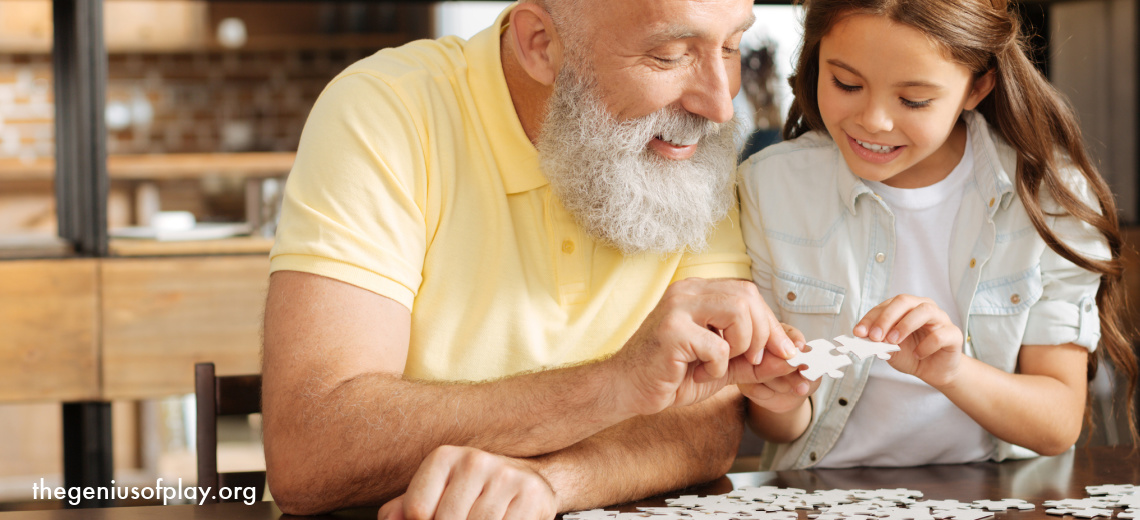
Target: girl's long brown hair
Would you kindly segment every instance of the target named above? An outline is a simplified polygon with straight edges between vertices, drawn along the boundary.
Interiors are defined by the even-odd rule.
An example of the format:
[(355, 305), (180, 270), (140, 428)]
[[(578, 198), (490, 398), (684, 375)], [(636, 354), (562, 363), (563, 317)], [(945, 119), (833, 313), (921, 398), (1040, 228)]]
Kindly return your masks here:
[[(794, 138), (812, 130), (825, 130), (818, 106), (819, 52), (821, 39), (841, 18), (855, 14), (878, 15), (919, 30), (941, 45), (951, 59), (966, 66), (978, 77), (992, 71), (997, 84), (976, 109), (1017, 152), (1016, 188), (1019, 196), (1037, 232), (1052, 250), (1080, 267), (1102, 275), (1097, 295), (1102, 336), (1100, 349), (1089, 359), (1088, 378), (1094, 377), (1100, 357), (1107, 354), (1120, 376), (1127, 378), (1127, 419), (1134, 446), (1140, 443), (1132, 398), (1136, 390), (1138, 375), (1137, 358), (1120, 313), (1124, 306), (1121, 257), (1122, 241), (1114, 198), (1086, 152), (1076, 116), (1065, 99), (1032, 64), (1026, 53), (1027, 44), (1016, 13), (1010, 10), (1009, 0), (799, 0), (805, 6), (804, 39), (793, 76), (789, 79), (795, 96), (783, 132), (785, 140)], [(1046, 223), (1047, 214), (1041, 207), (1041, 190), (1045, 189), (1062, 208), (1062, 215), (1070, 215), (1100, 230), (1111, 249), (1111, 260), (1085, 257), (1062, 242)], [(1082, 173), (1095, 195), (1098, 206), (1091, 207), (1069, 188), (1060, 171), (1065, 158)], [(1091, 425), (1091, 415), (1086, 414), (1086, 423)]]

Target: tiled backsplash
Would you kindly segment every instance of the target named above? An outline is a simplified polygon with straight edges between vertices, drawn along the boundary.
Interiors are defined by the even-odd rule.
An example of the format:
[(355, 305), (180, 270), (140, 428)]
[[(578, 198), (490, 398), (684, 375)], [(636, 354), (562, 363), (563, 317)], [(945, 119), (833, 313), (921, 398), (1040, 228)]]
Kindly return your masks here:
[[(216, 152), (221, 151), (294, 151), (310, 107), (329, 80), (350, 64), (375, 50), (333, 50), (207, 51), (159, 54), (111, 54), (108, 59), (108, 149), (111, 154)], [(50, 54), (0, 54), (0, 158), (21, 158), (29, 160), (53, 155), (54, 113)]]

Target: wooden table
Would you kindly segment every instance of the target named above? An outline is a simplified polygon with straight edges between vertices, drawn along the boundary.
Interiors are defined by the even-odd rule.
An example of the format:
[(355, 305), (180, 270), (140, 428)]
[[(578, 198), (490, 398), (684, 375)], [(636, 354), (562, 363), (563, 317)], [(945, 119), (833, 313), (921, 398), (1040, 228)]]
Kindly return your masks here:
[[(928, 466), (908, 468), (865, 468), (838, 470), (807, 470), (776, 472), (736, 473), (697, 487), (607, 509), (635, 511), (637, 506), (664, 506), (666, 498), (687, 494), (721, 494), (741, 486), (769, 485), (800, 488), (809, 491), (840, 488), (846, 489), (908, 488), (922, 491), (925, 499), (956, 499), (963, 502), (984, 499), (1020, 498), (1035, 504), (1037, 508), (1032, 511), (995, 512), (995, 520), (1074, 520), (1074, 517), (1047, 516), (1041, 502), (1046, 500), (1086, 497), (1085, 485), (1140, 483), (1140, 457), (1123, 448), (1078, 448), (1061, 456), (1010, 462)], [(85, 519), (128, 520), (156, 518), (186, 520), (206, 518), (224, 520), (275, 520), (284, 516), (290, 518), (337, 519), (375, 518), (376, 508), (355, 509), (316, 517), (294, 517), (284, 514), (271, 502), (260, 502), (250, 506), (240, 503), (197, 506), (163, 506), (1, 513), (0, 520), (66, 520)], [(806, 512), (800, 511), (800, 519), (807, 520)]]

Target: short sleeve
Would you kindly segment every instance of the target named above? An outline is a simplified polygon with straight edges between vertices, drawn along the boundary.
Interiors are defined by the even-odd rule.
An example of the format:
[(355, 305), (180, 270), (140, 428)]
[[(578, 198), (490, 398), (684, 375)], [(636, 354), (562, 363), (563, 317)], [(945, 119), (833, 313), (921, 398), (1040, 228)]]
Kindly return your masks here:
[(676, 281), (691, 277), (708, 278), (726, 278), (749, 279), (749, 259), (745, 253), (740, 228), (738, 207), (734, 204), (725, 218), (717, 224), (710, 239), (708, 249), (700, 253), (686, 253), (682, 258), (672, 281)]
[(334, 80), (319, 97), (305, 125), (294, 166), (287, 180), (275, 245), (271, 253), (271, 272), (285, 270), (300, 271), (330, 277), (396, 300), (411, 309), (420, 282), (427, 241), (426, 219), (424, 214), (427, 178), (424, 150), (414, 115), (395, 89), (374, 74), (346, 73)]
[[(1041, 298), (1030, 308), (1028, 321), (1022, 343), (1028, 345), (1053, 345), (1074, 343), (1094, 352), (1101, 336), (1096, 295), (1100, 285), (1101, 276), (1078, 266), (1046, 247), (1041, 259), (1041, 269), (1043, 290)], [(1072, 216), (1048, 217), (1048, 224), (1061, 241), (1083, 256), (1103, 260), (1111, 258), (1110, 249), (1104, 236), (1092, 226)], [(1069, 181), (1074, 193), (1088, 204), (1096, 206), (1096, 200), (1083, 177), (1070, 170)], [(1059, 213), (1062, 209), (1043, 193), (1042, 207), (1049, 214)]]

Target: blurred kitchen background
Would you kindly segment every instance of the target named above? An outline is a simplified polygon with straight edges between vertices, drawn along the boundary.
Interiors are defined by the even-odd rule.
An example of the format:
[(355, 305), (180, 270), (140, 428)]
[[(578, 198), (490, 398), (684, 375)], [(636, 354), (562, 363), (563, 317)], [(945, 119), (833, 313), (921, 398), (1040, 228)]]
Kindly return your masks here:
[[(259, 330), (267, 267), (280, 197), (308, 111), (328, 81), (348, 65), (381, 49), (416, 39), (453, 34), (467, 38), (490, 24), (508, 2), (448, 2), (103, 0), (107, 83), (102, 116), (107, 157), (106, 251), (92, 254), (61, 235), (57, 206), (56, 117), (51, 0), (0, 0), (0, 271), (0, 510), (60, 507), (58, 503), (31, 500), (33, 481), (61, 485), (64, 433), (61, 403), (109, 403), (116, 484), (153, 486), (155, 479), (195, 481), (193, 362), (213, 361), (221, 374), (256, 373), (259, 368)], [(1137, 223), (1137, 73), (1140, 17), (1134, 0), (1022, 1), (1018, 6), (1038, 48), (1038, 65), (1075, 102), (1090, 148), (1117, 196), (1124, 223)], [(735, 103), (745, 123), (745, 156), (777, 140), (791, 95), (786, 83), (800, 35), (798, 8), (777, 1), (755, 7), (758, 22), (743, 40), (744, 85)], [(258, 416), (219, 423), (219, 458), (222, 471), (264, 469)], [(1100, 430), (1085, 437), (1096, 443), (1116, 443), (1122, 427), (1107, 374), (1098, 379)], [(1136, 232), (1129, 227), (1129, 293), (1140, 296), (1135, 254)], [(754, 455), (756, 444), (747, 444), (741, 456)]]

